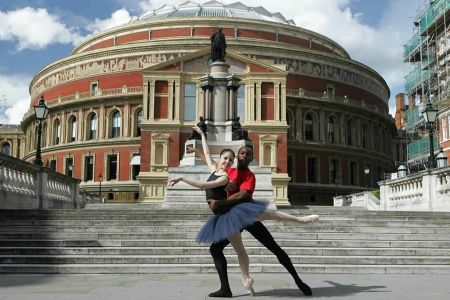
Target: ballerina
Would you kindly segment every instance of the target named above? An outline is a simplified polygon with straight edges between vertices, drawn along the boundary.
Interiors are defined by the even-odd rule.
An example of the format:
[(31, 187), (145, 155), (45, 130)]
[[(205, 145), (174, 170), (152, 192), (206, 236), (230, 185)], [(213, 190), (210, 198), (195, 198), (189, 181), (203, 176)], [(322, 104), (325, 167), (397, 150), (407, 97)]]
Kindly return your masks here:
[[(200, 243), (216, 243), (223, 240), (228, 239), (232, 245), (237, 254), (243, 280), (244, 287), (248, 290), (251, 295), (254, 295), (253, 284), (253, 280), (249, 274), (249, 262), (248, 255), (244, 247), (240, 233), (241, 230), (257, 221), (270, 220), (290, 221), (302, 223), (308, 223), (316, 221), (320, 218), (316, 215), (312, 215), (304, 217), (298, 217), (277, 211), (266, 211), (268, 203), (264, 201), (252, 200), (252, 201), (240, 203), (232, 207), (228, 212), (216, 214), (208, 219), (196, 237), (196, 241)], [(220, 154), (219, 163), (216, 163), (211, 157), (206, 138), (202, 130), (195, 125), (193, 128), (197, 133), (201, 135), (202, 141), (203, 153), (199, 153), (197, 150), (191, 149), (189, 150), (196, 152), (207, 164), (210, 169), (211, 174), (206, 182), (200, 182), (181, 177), (166, 181), (168, 185), (172, 186), (181, 181), (198, 188), (206, 189), (206, 199), (225, 199), (227, 196), (225, 189), (229, 181), (227, 174), (227, 170), (234, 164), (235, 154), (231, 149), (223, 149)]]

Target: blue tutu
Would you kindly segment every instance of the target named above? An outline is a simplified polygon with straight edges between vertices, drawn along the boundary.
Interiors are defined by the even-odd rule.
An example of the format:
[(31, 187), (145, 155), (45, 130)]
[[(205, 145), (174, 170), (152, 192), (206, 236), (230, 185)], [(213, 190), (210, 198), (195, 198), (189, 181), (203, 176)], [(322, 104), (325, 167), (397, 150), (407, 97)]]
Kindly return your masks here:
[(196, 240), (199, 243), (216, 243), (226, 239), (231, 235), (239, 232), (246, 227), (254, 223), (256, 219), (257, 215), (265, 211), (268, 205), (267, 201), (253, 200), (252, 201), (241, 203), (236, 205), (227, 212), (226, 213), (214, 215), (208, 218), (203, 226), (197, 235)]

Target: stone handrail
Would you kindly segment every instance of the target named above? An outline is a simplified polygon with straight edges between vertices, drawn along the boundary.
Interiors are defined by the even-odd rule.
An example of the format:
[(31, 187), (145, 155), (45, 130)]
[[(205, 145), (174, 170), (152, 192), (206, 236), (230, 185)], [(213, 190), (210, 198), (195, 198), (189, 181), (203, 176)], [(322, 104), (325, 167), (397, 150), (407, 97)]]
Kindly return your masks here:
[(79, 180), (65, 175), (54, 172), (49, 169), (32, 164), (16, 158), (4, 155), (0, 153), (0, 209), (38, 209), (61, 208), (73, 209), (78, 208), (83, 208), (86, 203), (101, 203), (102, 199), (97, 195), (91, 195), (79, 192)]
[(365, 192), (361, 192), (348, 195), (342, 195), (333, 197), (334, 202), (334, 206), (346, 206), (361, 207), (365, 208), (369, 210), (379, 210), (380, 200), (374, 196), (372, 192), (368, 191), (363, 191)]
[(380, 210), (406, 210), (429, 211), (450, 211), (450, 166), (427, 170), (404, 177), (379, 182), (380, 188)]
[(289, 96), (300, 96), (320, 100), (336, 102), (343, 104), (350, 105), (356, 107), (361, 107), (371, 111), (382, 113), (385, 115), (388, 115), (388, 110), (385, 109), (376, 105), (369, 104), (363, 100), (359, 100), (353, 99), (346, 97), (338, 96), (325, 92), (321, 93), (321, 92), (310, 91), (302, 89), (286, 89), (286, 94)]

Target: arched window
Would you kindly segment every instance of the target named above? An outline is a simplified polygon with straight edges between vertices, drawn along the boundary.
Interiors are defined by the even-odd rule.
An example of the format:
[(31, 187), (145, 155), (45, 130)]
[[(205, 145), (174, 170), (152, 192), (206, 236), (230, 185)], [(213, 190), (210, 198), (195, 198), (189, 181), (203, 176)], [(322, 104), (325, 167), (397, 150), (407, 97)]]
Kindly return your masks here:
[(53, 144), (55, 144), (55, 145), (60, 143), (61, 133), (61, 128), (59, 119), (57, 119), (54, 121), (53, 128)]
[(87, 139), (89, 140), (96, 139), (97, 137), (97, 117), (95, 113), (91, 113), (88, 117), (88, 126)]
[(141, 136), (141, 129), (139, 125), (142, 122), (143, 118), (143, 110), (142, 108), (137, 111), (135, 120), (135, 128), (136, 128), (135, 132), (135, 136)]
[(114, 138), (120, 137), (121, 121), (121, 117), (120, 112), (116, 110), (116, 111), (113, 112), (111, 120), (112, 121), (111, 132), (111, 137)]
[(314, 140), (314, 119), (312, 115), (308, 113), (309, 114), (306, 114), (304, 122), (305, 140), (311, 141)]
[(11, 147), (9, 143), (3, 143), (1, 147), (1, 150), (2, 154), (6, 155), (10, 155), (10, 153)]
[(68, 125), (68, 142), (72, 142), (76, 141), (77, 133), (77, 121), (75, 116), (71, 116), (69, 119)]
[(336, 123), (334, 118), (330, 116), (328, 119), (327, 128), (327, 141), (330, 143), (335, 143), (336, 141)]

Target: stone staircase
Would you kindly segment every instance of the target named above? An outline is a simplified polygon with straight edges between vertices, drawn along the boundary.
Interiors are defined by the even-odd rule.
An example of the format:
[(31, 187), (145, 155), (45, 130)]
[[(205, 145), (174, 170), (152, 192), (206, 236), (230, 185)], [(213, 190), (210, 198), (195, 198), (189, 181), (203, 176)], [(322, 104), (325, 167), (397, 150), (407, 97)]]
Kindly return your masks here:
[[(209, 210), (178, 210), (158, 208), (148, 205), (90, 205), (90, 209), (74, 210), (0, 210), (0, 273), (208, 273), (215, 272), (209, 252), (209, 247), (196, 244), (194, 237), (209, 214)], [(282, 210), (297, 215), (316, 213), (322, 217), (320, 222), (308, 225), (268, 221), (264, 222), (282, 247), (286, 250), (300, 273), (441, 273), (450, 274), (450, 213), (408, 212), (377, 212), (345, 207), (301, 207), (303, 208)], [(286, 272), (275, 257), (245, 231), (242, 236), (251, 260), (251, 272)], [(236, 256), (230, 246), (225, 252), (229, 260), (229, 272), (239, 272)]]

